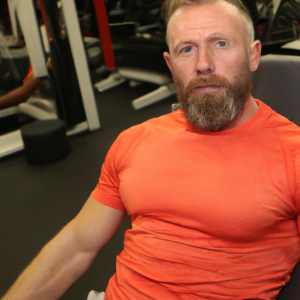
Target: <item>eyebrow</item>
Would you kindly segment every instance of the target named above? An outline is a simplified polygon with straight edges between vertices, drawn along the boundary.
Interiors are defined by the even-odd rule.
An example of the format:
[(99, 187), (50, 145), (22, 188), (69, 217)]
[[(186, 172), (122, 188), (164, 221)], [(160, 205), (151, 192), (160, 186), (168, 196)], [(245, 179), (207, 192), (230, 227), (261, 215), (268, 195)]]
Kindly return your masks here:
[(229, 37), (229, 35), (224, 33), (220, 33), (216, 32), (218, 33), (213, 33), (207, 37), (209, 38), (207, 39), (220, 39), (218, 38), (223, 39), (228, 39)]

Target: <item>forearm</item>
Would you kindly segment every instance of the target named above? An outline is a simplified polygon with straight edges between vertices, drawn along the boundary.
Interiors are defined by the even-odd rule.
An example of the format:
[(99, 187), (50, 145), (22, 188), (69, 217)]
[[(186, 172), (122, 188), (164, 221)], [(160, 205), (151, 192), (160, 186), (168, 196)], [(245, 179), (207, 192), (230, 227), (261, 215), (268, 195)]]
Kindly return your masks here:
[(17, 105), (20, 103), (24, 102), (29, 99), (32, 94), (41, 86), (42, 82), (43, 81), (39, 78), (35, 78), (34, 76), (31, 76), (24, 84), (24, 85), (8, 93), (2, 97), (0, 99), (0, 109), (12, 106)]
[(69, 287), (76, 280), (87, 270), (97, 253), (83, 250), (78, 251), (78, 246), (75, 235), (71, 234), (68, 226), (73, 226), (69, 224), (51, 241), (45, 246), (39, 254), (20, 276), (15, 283), (1, 300), (32, 300), (39, 299), (47, 300), (58, 299)]
[(51, 300), (58, 299), (68, 288), (77, 279), (88, 269), (101, 247), (107, 243), (109, 239), (113, 236), (126, 217), (126, 212), (113, 209), (100, 203), (91, 197), (90, 197), (78, 215), (51, 241), (45, 246), (37, 257), (21, 275), (3, 298), (1, 300)]

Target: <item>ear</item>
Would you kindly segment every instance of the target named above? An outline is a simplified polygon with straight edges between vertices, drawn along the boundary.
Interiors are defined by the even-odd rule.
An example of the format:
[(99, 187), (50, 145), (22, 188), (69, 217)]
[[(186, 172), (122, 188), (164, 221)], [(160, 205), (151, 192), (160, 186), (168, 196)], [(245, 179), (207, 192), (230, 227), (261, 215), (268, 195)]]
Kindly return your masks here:
[(256, 40), (250, 44), (250, 68), (252, 72), (256, 70), (258, 68), (259, 64), (260, 57), (261, 51), (261, 45), (260, 41)]
[(172, 69), (170, 55), (168, 52), (164, 52), (163, 55), (164, 58), (172, 74)]

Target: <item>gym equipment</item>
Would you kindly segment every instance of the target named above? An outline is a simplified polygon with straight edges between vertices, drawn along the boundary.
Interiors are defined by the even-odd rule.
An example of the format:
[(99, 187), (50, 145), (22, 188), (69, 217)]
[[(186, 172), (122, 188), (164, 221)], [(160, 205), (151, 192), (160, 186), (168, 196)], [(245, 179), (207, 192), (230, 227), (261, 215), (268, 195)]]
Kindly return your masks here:
[(273, 0), (273, 14), (270, 15), (264, 27), (263, 32), (261, 36), (262, 48), (262, 55), (272, 54), (291, 55), (300, 56), (299, 48), (286, 48), (283, 46), (287, 43), (298, 40), (300, 35), (300, 4), (295, 0)]
[[(135, 109), (140, 109), (163, 99), (176, 93), (176, 88), (172, 82), (172, 78), (166, 66), (164, 72), (149, 69), (149, 61), (156, 60), (156, 56), (161, 57), (156, 61), (162, 61), (164, 67), (165, 63), (162, 58), (163, 49), (166, 47), (164, 39), (164, 35), (159, 34), (157, 35), (145, 32), (149, 27), (140, 28), (135, 29), (135, 22), (128, 22), (117, 24), (108, 24), (108, 18), (104, 2), (103, 0), (94, 0), (94, 4), (97, 22), (106, 65), (107, 69), (111, 70), (111, 75), (106, 79), (94, 85), (99, 92), (103, 92), (122, 83), (126, 80), (130, 80), (134, 82), (147, 82), (157, 84), (160, 88), (131, 102)], [(115, 56), (123, 56), (122, 60), (124, 65), (124, 57), (129, 53), (130, 59), (127, 67), (122, 66), (122, 62), (116, 64), (119, 68), (115, 68)], [(154, 26), (149, 26), (152, 30)], [(155, 36), (152, 41), (152, 36)], [(118, 47), (120, 50), (118, 53)]]
[(300, 56), (274, 55), (267, 55), (260, 58), (260, 64), (257, 70), (252, 75), (252, 96), (261, 100), (277, 112), (281, 114), (299, 126), (300, 126), (300, 103), (299, 99), (300, 87), (299, 83), (300, 79)]
[(8, 3), (12, 26), (13, 32), (15, 39), (19, 39), (17, 27), (17, 18), (18, 18), (23, 34), (31, 64), (35, 77), (43, 77), (48, 76), (47, 68), (42, 41), (36, 16), (35, 12), (35, 8), (32, 0), (8, 0)]
[[(5, 56), (10, 67), (10, 70), (16, 79), (19, 79), (22, 83), (20, 75), (16, 75), (17, 70), (16, 65), (16, 54), (26, 56), (28, 55), (32, 66), (35, 77), (43, 77), (48, 76), (48, 74), (44, 51), (35, 12), (35, 8), (32, 0), (8, 0), (8, 3), (12, 26), (14, 40), (18, 40), (17, 22), (17, 18), (22, 29), (22, 30), (26, 46), (21, 49), (16, 49), (12, 50), (8, 49), (7, 45), (1, 50), (5, 49)], [(14, 153), (23, 149), (24, 147), (21, 137), (20, 131), (16, 130), (2, 135), (0, 137), (0, 157), (1, 157)], [(35, 114), (38, 118), (39, 116), (38, 112), (45, 113), (41, 108), (34, 105), (40, 101), (36, 97), (35, 99), (21, 105), (21, 106), (4, 109), (0, 110), (0, 117), (13, 119), (15, 114), (19, 114), (25, 107), (25, 111), (31, 112), (31, 107), (35, 110)], [(42, 107), (46, 100), (41, 99), (40, 98)], [(2, 45), (6, 43), (2, 36)], [(50, 102), (48, 107), (53, 106)], [(13, 57), (12, 53), (15, 54)]]
[(64, 156), (68, 154), (71, 149), (66, 136), (66, 126), (64, 121), (60, 120), (45, 120), (43, 121), (35, 121), (25, 125), (21, 127), (21, 133), (22, 137), (25, 147), (25, 152), (28, 163), (33, 164), (39, 164), (51, 162)]
[(299, 39), (300, 29), (299, 25), (300, 17), (300, 12), (299, 14), (300, 5), (297, 1), (293, 0), (283, 0), (281, 1), (276, 1), (279, 3), (274, 4), (274, 14), (270, 24), (270, 28), (266, 37), (266, 42), (276, 42), (280, 41), (283, 42), (287, 42), (291, 40)]
[(90, 131), (100, 129), (100, 124), (93, 89), (88, 68), (87, 59), (81, 34), (75, 5), (73, 1), (68, 0), (64, 0), (60, 2), (45, 0), (41, 3), (43, 3), (42, 13), (50, 39), (50, 47), (53, 76), (50, 74), (55, 88), (56, 96), (59, 100), (58, 110), (60, 115), (63, 115), (67, 124), (67, 128), (70, 129), (78, 124), (82, 126), (86, 126)]
[[(45, 1), (45, 5), (49, 9), (43, 11), (45, 16), (48, 34), (50, 35), (51, 59), (52, 69), (49, 73), (50, 79), (55, 87), (56, 99), (56, 112), (50, 106), (47, 112), (44, 101), (38, 105), (33, 105), (28, 102), (20, 105), (18, 109), (35, 118), (40, 119), (52, 119), (58, 117), (65, 120), (68, 131), (66, 135), (70, 135), (87, 130), (96, 130), (100, 128), (100, 124), (92, 86), (88, 70), (86, 57), (80, 32), (75, 5), (73, 1), (65, 0), (67, 1)], [(33, 21), (28, 23), (33, 27), (35, 26), (38, 28), (32, 29), (35, 33), (29, 40), (27, 37), (30, 32), (28, 24), (23, 25), (27, 28), (23, 32), (27, 48), (32, 49), (36, 47), (43, 51), (42, 43), (37, 24), (36, 17), (32, 0), (10, 0), (10, 10), (13, 20), (15, 12), (20, 15), (23, 22), (20, 22), (21, 28), (25, 19), (24, 12), (26, 13), (26, 21), (29, 15)], [(0, 157), (25, 149), (22, 141), (20, 132), (10, 132), (0, 137)], [(35, 69), (41, 77), (44, 75), (42, 66), (46, 66), (44, 55), (36, 55), (33, 51), (29, 58), (40, 62), (32, 64), (35, 77), (36, 76)], [(61, 22), (61, 9), (63, 5), (64, 16), (65, 24)], [(28, 5), (25, 10), (21, 9), (28, 1)], [(64, 34), (62, 35), (61, 29), (60, 25), (63, 25)], [(72, 46), (72, 52), (69, 44), (68, 35)], [(33, 37), (38, 39), (37, 45)], [(16, 19), (14, 28), (16, 34)], [(75, 57), (73, 62), (72, 54)], [(80, 80), (77, 80), (77, 73)]]
[(300, 274), (300, 263), (298, 262), (295, 267), (290, 276), (290, 279), (288, 283), (282, 289), (276, 299), (277, 300), (292, 300), (299, 299), (300, 297), (300, 290), (299, 286)]
[(7, 39), (0, 30), (0, 58), (1, 56), (0, 65), (0, 81), (1, 93), (6, 93), (22, 85), (23, 84), (23, 80), (27, 74), (30, 66), (30, 62), (28, 57), (28, 53), (25, 47), (18, 49), (10, 49), (9, 46), (14, 39), (13, 38)]

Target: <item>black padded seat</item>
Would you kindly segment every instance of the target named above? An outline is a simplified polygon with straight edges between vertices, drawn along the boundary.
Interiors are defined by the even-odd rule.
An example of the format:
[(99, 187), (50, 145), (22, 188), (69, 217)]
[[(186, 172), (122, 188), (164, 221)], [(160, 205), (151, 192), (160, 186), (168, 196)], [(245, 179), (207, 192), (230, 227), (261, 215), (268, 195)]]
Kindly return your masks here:
[(299, 286), (300, 278), (300, 262), (298, 262), (293, 271), (291, 274), (290, 280), (283, 288), (280, 292), (276, 299), (277, 300), (293, 300), (300, 299), (300, 284)]
[(27, 161), (32, 164), (38, 164), (50, 162), (60, 158), (68, 154), (71, 150), (66, 134), (66, 123), (62, 120), (39, 120), (28, 124), (21, 127), (21, 133), (23, 141), (25, 146), (25, 150)]

